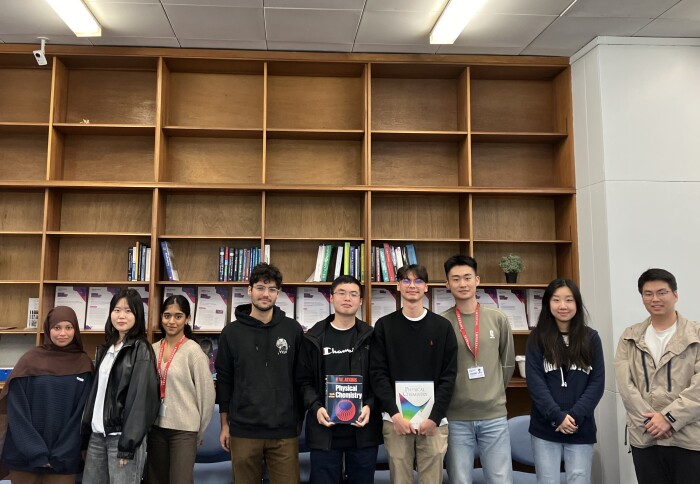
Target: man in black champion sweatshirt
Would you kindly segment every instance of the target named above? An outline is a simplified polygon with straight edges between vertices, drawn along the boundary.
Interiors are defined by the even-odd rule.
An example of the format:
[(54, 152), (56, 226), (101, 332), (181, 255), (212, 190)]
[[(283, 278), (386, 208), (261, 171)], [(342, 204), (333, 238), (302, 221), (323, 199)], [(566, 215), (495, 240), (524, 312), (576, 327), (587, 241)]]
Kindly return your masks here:
[[(376, 322), (370, 361), (370, 376), (372, 386), (384, 412), (383, 435), (389, 458), (391, 480), (393, 484), (411, 484), (413, 480), (413, 463), (415, 458), (421, 484), (438, 484), (442, 482), (443, 459), (447, 449), (448, 426), (445, 417), (453, 392), (457, 370), (457, 344), (454, 332), (449, 321), (423, 307), (423, 298), (427, 290), (428, 274), (424, 267), (416, 264), (402, 267), (397, 273), (398, 289), (401, 295), (402, 309), (381, 318)], [(425, 390), (432, 384), (433, 388), (432, 409), (428, 410), (430, 403), (426, 406)], [(397, 398), (396, 389), (397, 381), (407, 389)], [(414, 382), (407, 387), (404, 382)]]

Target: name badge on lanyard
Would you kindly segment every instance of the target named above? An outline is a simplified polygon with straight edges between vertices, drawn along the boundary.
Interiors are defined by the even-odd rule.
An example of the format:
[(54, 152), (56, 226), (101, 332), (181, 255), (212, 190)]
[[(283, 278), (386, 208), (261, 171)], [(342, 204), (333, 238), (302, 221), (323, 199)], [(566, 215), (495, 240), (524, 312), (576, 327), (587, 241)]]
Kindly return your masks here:
[(167, 407), (164, 401), (167, 382), (167, 374), (171, 363), (177, 351), (187, 338), (183, 335), (174, 347), (164, 368), (162, 368), (162, 362), (165, 345), (165, 339), (162, 340), (159, 353), (157, 369), (159, 374), (160, 386), (160, 393), (161, 403), (159, 411), (159, 416), (162, 417), (166, 414)]
[(461, 313), (457, 307), (455, 307), (455, 311), (459, 329), (468, 350), (473, 354), (475, 362), (475, 366), (468, 369), (468, 378), (471, 380), (485, 377), (484, 367), (478, 365), (479, 333), (479, 314), (480, 306), (478, 303), (474, 316), (475, 337), (474, 348), (472, 351), (471, 343), (463, 325)]

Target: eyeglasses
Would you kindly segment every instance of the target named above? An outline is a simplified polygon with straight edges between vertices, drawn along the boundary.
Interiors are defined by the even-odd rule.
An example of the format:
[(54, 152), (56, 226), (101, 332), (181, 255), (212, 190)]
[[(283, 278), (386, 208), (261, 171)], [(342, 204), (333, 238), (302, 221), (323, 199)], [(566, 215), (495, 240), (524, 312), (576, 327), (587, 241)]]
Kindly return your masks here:
[(647, 300), (651, 300), (655, 297), (661, 299), (672, 293), (672, 291), (664, 289), (655, 292), (647, 291), (643, 292), (642, 295), (643, 299)]
[(271, 295), (277, 295), (280, 290), (279, 288), (275, 287), (269, 287), (261, 285), (252, 286), (254, 290), (260, 293), (264, 293), (267, 292)]
[(360, 298), (360, 293), (357, 291), (352, 291), (348, 292), (346, 291), (340, 290), (333, 293), (333, 294), (339, 298), (343, 299), (347, 297), (348, 296), (353, 299), (357, 299)]
[(403, 285), (408, 287), (409, 286), (410, 286), (412, 282), (416, 287), (425, 285), (425, 281), (421, 279), (418, 278), (414, 279), (405, 278), (400, 281)]
[(166, 321), (168, 321), (174, 318), (175, 321), (179, 322), (185, 319), (185, 317), (186, 317), (184, 313), (178, 313), (174, 314), (168, 313), (163, 313), (162, 315), (162, 319)]

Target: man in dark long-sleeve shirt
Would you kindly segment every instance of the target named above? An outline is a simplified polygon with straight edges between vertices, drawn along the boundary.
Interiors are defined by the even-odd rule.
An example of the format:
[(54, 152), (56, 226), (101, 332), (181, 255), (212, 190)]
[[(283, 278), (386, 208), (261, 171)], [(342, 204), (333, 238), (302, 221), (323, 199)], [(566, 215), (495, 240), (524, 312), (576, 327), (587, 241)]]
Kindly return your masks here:
[[(392, 484), (413, 483), (413, 462), (415, 457), (421, 484), (441, 483), (443, 458), (446, 452), (448, 432), (445, 417), (454, 387), (457, 370), (456, 362), (457, 346), (456, 337), (448, 320), (422, 307), (424, 294), (427, 290), (428, 275), (424, 266), (410, 265), (400, 269), (397, 274), (398, 286), (403, 305), (402, 309), (381, 318), (376, 323), (370, 363), (370, 375), (372, 386), (384, 412), (383, 436), (388, 454)], [(401, 413), (396, 402), (396, 382), (432, 382), (434, 387), (434, 401), (429, 416), (415, 428)]]

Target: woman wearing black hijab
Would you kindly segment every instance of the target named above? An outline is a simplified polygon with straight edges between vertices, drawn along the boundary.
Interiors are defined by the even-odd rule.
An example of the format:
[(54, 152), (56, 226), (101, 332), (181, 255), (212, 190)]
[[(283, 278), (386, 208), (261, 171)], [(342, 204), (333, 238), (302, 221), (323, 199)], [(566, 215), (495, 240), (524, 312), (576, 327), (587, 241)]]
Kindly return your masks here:
[(49, 311), (43, 327), (44, 337), (43, 345), (29, 351), (20, 358), (6, 382), (0, 396), (0, 449), (2, 457), (0, 468), (0, 479), (4, 474), (2, 467), (8, 468), (12, 484), (55, 484), (74, 483), (79, 469), (81, 454), (80, 422), (85, 402), (91, 387), (93, 371), (93, 363), (83, 350), (77, 318), (72, 308), (60, 306)]

